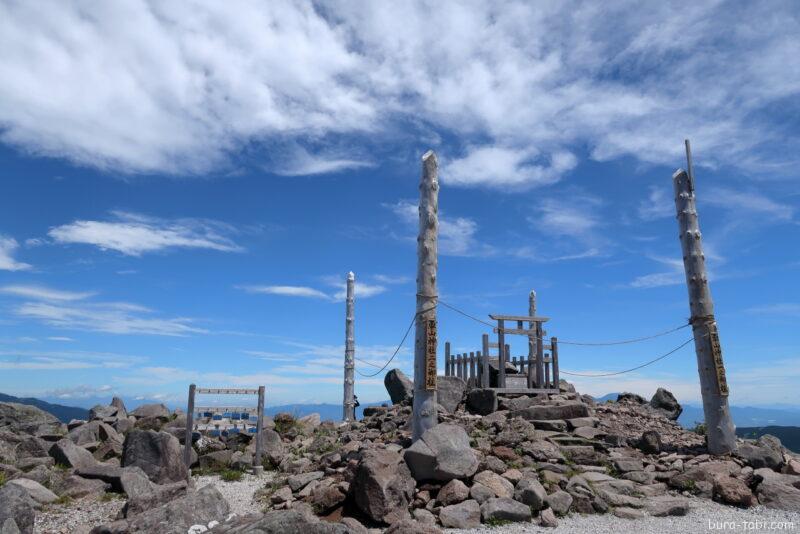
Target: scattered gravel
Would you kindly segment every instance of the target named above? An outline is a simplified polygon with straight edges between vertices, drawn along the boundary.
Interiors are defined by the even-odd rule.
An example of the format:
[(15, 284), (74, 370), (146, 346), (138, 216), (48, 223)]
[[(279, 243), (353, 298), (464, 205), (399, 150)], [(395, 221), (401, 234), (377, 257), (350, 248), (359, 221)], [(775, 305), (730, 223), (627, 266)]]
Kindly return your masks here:
[(218, 475), (200, 476), (194, 477), (197, 489), (199, 489), (207, 485), (212, 485), (217, 488), (230, 505), (231, 512), (240, 515), (262, 511), (264, 505), (254, 502), (253, 497), (255, 492), (264, 487), (267, 483), (271, 481), (274, 475), (269, 471), (259, 477), (249, 474), (244, 474), (240, 480), (228, 482), (223, 480)]
[(48, 505), (41, 511), (37, 511), (35, 518), (34, 531), (37, 534), (87, 534), (93, 527), (108, 523), (114, 520), (125, 503), (125, 499), (119, 498), (104, 500), (93, 497), (86, 497), (69, 503), (65, 505), (58, 505), (54, 504)]
[(722, 505), (706, 499), (692, 499), (692, 509), (688, 515), (681, 517), (647, 517), (640, 519), (621, 519), (611, 514), (597, 515), (573, 515), (559, 519), (559, 526), (555, 528), (546, 528), (530, 523), (509, 524), (500, 527), (465, 530), (447, 529), (448, 534), (511, 534), (526, 533), (573, 534), (667, 534), (717, 532), (800, 532), (800, 513), (787, 511), (768, 509), (760, 506), (748, 509), (741, 509)]

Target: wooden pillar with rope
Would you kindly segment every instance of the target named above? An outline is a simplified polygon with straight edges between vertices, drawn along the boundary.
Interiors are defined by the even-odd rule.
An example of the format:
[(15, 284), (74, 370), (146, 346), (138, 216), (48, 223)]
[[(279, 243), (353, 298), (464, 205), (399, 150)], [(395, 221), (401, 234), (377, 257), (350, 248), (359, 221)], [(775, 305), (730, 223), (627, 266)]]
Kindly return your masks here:
[(736, 450), (736, 435), (728, 404), (728, 389), (714, 309), (707, 276), (697, 213), (690, 143), (685, 140), (688, 172), (680, 169), (673, 174), (676, 207), (691, 314), (691, 318), (704, 411), (709, 453), (717, 455), (726, 454)]
[(354, 341), (354, 274), (352, 271), (348, 273), (346, 281), (346, 318), (345, 335), (346, 339), (345, 348), (344, 377), (343, 420), (346, 421), (355, 421), (354, 372), (354, 356), (355, 352)]
[(418, 257), (417, 276), (415, 349), (414, 368), (414, 392), (412, 418), (412, 437), (415, 442), (429, 429), (438, 424), (436, 381), (437, 369), (436, 353), (437, 337), (437, 313), (436, 308), (438, 300), (437, 280), (438, 260), (438, 194), (439, 190), (438, 175), (438, 162), (434, 151), (427, 151), (422, 158), (422, 173), (420, 182), (419, 221), (419, 235), (417, 241), (417, 253)]

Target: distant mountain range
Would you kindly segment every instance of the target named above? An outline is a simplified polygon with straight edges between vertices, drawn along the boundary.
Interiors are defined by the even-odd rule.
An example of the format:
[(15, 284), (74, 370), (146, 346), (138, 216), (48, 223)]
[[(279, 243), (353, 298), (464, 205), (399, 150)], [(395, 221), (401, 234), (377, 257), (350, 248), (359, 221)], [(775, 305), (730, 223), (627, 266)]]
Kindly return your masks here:
[(89, 415), (89, 410), (83, 408), (66, 406), (58, 404), (53, 404), (34, 398), (20, 398), (0, 393), (0, 402), (9, 402), (35, 406), (53, 415), (63, 422), (66, 423), (73, 419), (88, 419)]
[[(343, 410), (342, 405), (330, 404), (291, 404), (285, 405), (265, 407), (265, 415), (272, 416), (280, 412), (290, 413), (298, 417), (302, 417), (314, 413), (318, 413), (322, 420), (329, 420), (338, 421), (342, 419), (342, 414)], [(364, 408), (368, 406), (378, 406), (382, 404), (392, 405), (390, 400), (374, 403), (368, 403), (356, 408), (356, 415), (357, 419), (362, 419)]]

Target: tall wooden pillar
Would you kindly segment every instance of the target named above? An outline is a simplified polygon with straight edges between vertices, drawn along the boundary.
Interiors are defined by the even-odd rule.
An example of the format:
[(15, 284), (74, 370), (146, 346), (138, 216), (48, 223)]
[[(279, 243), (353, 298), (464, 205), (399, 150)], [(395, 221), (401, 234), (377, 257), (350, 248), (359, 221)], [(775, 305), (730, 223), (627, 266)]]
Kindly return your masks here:
[(187, 419), (185, 433), (184, 452), (184, 462), (188, 470), (191, 466), (191, 450), (192, 446), (193, 424), (196, 384), (190, 384), (189, 389), (186, 415)]
[(344, 421), (355, 421), (354, 380), (354, 356), (355, 352), (354, 341), (354, 272), (349, 272), (347, 276), (346, 287), (346, 323), (345, 330), (346, 338), (345, 349), (344, 382), (343, 417)]
[(265, 401), (265, 386), (261, 385), (258, 389), (257, 414), (256, 443), (256, 449), (253, 461), (254, 466), (261, 466), (264, 452), (263, 449), (263, 439), (264, 441), (263, 430), (264, 407)]
[(419, 220), (419, 233), (417, 243), (418, 264), (417, 269), (416, 319), (414, 373), (414, 388), (412, 430), (413, 441), (418, 440), (424, 432), (438, 423), (436, 387), (436, 349), (437, 315), (436, 308), (438, 296), (437, 283), (438, 255), (438, 193), (439, 189), (438, 176), (438, 162), (434, 151), (427, 151), (422, 158), (422, 174), (420, 183)]
[(676, 207), (690, 306), (692, 324), (705, 418), (709, 452), (717, 455), (730, 453), (736, 449), (736, 437), (728, 403), (728, 389), (712, 298), (708, 282), (697, 214), (690, 146), (687, 139), (686, 147), (689, 172), (680, 169), (673, 174)]
[[(536, 354), (536, 345), (539, 341), (537, 340), (535, 335), (530, 335), (528, 341), (528, 358), (527, 381), (527, 388), (542, 387), (541, 384), (536, 384), (534, 378), (534, 369)], [(529, 307), (528, 314), (531, 318), (536, 316), (536, 294), (535, 290), (531, 290), (529, 294)], [(528, 326), (529, 329), (534, 330), (537, 324), (531, 321)]]

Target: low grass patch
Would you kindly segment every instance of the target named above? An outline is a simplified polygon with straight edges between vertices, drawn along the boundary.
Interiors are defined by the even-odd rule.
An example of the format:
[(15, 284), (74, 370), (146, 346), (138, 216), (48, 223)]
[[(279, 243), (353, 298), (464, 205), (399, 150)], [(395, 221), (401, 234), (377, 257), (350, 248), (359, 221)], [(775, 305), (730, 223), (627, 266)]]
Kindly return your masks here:
[(72, 502), (72, 498), (68, 496), (64, 495), (65, 496), (61, 496), (53, 503), (60, 505), (68, 505)]
[(227, 469), (220, 472), (220, 476), (222, 480), (229, 482), (239, 481), (243, 476), (243, 472), (239, 470)]
[(4, 472), (0, 472), (0, 487), (2, 487), (6, 482), (6, 475)]
[(485, 525), (491, 528), (501, 527), (508, 525), (512, 523), (510, 520), (493, 518), (489, 518), (485, 523)]

